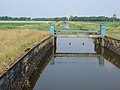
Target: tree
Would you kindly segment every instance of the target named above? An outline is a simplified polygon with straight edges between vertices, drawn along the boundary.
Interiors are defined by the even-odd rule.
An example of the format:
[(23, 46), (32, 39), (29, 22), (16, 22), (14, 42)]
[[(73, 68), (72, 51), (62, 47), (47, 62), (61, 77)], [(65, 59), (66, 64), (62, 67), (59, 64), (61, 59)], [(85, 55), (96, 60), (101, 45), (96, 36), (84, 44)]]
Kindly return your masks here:
[(117, 18), (117, 15), (114, 13), (112, 17), (113, 22), (115, 22)]
[(73, 17), (72, 14), (69, 18), (69, 21), (73, 21)]

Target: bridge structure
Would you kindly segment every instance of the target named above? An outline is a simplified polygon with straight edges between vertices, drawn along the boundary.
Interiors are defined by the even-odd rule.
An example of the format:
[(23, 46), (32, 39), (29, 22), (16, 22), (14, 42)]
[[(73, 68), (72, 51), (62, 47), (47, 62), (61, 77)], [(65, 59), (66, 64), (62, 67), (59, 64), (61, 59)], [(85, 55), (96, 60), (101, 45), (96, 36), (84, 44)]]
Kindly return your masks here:
[(100, 26), (100, 30), (99, 31), (97, 30), (55, 30), (55, 26), (56, 25), (52, 24), (50, 26), (50, 31), (51, 35), (53, 35), (55, 37), (62, 37), (60, 38), (64, 37), (62, 38), (69, 37), (73, 38), (72, 37), (74, 38), (75, 37), (93, 37), (91, 38), (103, 37), (106, 33), (106, 25), (102, 24)]
[(90, 56), (100, 56), (100, 53), (77, 53), (70, 52), (68, 53), (64, 52), (60, 53), (62, 52), (56, 52), (57, 48), (56, 41), (57, 43), (57, 38), (94, 38), (94, 43), (98, 45), (99, 44), (103, 46), (104, 46), (104, 37), (106, 34), (106, 25), (102, 24), (100, 26), (100, 30), (99, 31), (97, 30), (57, 30), (56, 31), (55, 26), (56, 25), (52, 24), (50, 26), (50, 33), (53, 37), (54, 39), (52, 40), (54, 40), (53, 44), (54, 42), (54, 47), (55, 51), (54, 49), (54, 55), (57, 56), (61, 56), (59, 57), (64, 56), (87, 56), (85, 55)]
[(54, 44), (56, 42), (56, 38), (95, 38), (94, 44), (95, 43), (96, 44), (100, 44), (103, 48), (104, 46), (104, 37), (106, 34), (106, 25), (102, 24), (100, 26), (100, 30), (99, 31), (97, 30), (57, 30), (56, 31), (55, 26), (56, 25), (52, 24), (50, 26), (50, 33), (54, 38)]

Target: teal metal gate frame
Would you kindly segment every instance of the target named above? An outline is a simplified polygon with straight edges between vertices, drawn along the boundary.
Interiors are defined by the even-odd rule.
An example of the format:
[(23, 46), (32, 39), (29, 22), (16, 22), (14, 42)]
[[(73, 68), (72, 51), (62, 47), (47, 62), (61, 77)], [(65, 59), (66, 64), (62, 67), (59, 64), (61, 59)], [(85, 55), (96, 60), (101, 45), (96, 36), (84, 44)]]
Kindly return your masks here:
[[(103, 48), (105, 43), (104, 41), (104, 37), (106, 34), (106, 25), (102, 24), (100, 26), (100, 30), (99, 31), (95, 30), (55, 30), (55, 26), (56, 25), (52, 24), (50, 26), (50, 34), (53, 36), (54, 40), (53, 38), (54, 42), (54, 46), (56, 47), (57, 38), (60, 38), (58, 37), (63, 38), (95, 38), (95, 42), (93, 43), (101, 45)], [(71, 33), (73, 34), (71, 36), (70, 32)], [(77, 33), (75, 34), (72, 33)]]
[[(68, 33), (68, 34), (71, 33), (87, 33), (87, 35), (92, 34), (90, 33), (94, 34), (93, 38), (94, 37), (96, 36), (94, 35), (100, 35), (100, 37), (105, 35), (106, 33), (106, 25), (102, 24), (100, 26), (100, 30), (99, 31), (93, 30), (55, 30), (55, 26), (56, 25), (52, 24), (50, 26), (50, 34), (54, 36), (59, 34), (59, 35), (64, 35), (62, 34)], [(62, 33), (60, 34), (58, 33)]]

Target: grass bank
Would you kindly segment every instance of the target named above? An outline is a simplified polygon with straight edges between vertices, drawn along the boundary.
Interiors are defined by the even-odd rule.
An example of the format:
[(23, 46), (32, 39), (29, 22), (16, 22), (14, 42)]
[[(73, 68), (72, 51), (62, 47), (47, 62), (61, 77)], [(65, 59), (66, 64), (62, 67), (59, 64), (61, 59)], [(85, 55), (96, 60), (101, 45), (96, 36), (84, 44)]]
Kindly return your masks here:
[(25, 53), (26, 49), (29, 48), (30, 48), (37, 43), (49, 36), (49, 32), (47, 31), (31, 30), (19, 30), (15, 29), (11, 30), (12, 29), (8, 30), (10, 29), (6, 30), (0, 30), (0, 74), (4, 72), (7, 68), (9, 68), (10, 65), (14, 63), (14, 61), (24, 53)]
[(47, 21), (0, 21), (0, 28), (1, 30), (14, 29), (27, 29), (34, 30), (32, 29), (37, 30), (49, 30), (50, 24), (55, 22)]
[(112, 37), (115, 38), (120, 39), (120, 22), (68, 22), (70, 25), (70, 29), (76, 29), (80, 30), (78, 29), (83, 30), (83, 29), (86, 30), (84, 29), (89, 30), (99, 30), (100, 28), (100, 24), (105, 24), (106, 26), (106, 33)]

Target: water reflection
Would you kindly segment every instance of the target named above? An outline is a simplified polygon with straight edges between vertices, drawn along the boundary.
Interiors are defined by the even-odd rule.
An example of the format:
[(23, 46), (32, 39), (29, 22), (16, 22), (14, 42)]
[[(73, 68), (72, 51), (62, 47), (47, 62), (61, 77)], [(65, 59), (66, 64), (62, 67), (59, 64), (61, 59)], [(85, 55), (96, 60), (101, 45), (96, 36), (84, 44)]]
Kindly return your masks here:
[[(30, 82), (31, 87), (23, 89), (24, 90), (120, 90), (120, 85), (119, 87), (120, 79), (120, 69), (119, 71), (120, 65), (120, 56), (115, 54), (115, 53), (105, 48), (103, 48), (97, 45), (94, 45), (94, 47), (92, 47), (92, 52), (93, 50), (95, 54), (98, 53), (102, 54), (97, 56), (93, 55), (89, 56), (68, 56), (54, 57), (57, 50), (59, 52), (58, 47), (56, 51), (56, 47), (51, 49), (51, 50), (46, 58), (40, 64), (38, 68), (33, 74), (29, 80)], [(65, 43), (64, 40), (63, 42)], [(76, 44), (75, 45), (77, 48)], [(64, 48), (66, 47), (65, 45)], [(62, 49), (65, 50), (67, 49)], [(90, 48), (89, 50), (91, 50)]]
[[(54, 57), (53, 59), (50, 60), (50, 65), (55, 65), (55, 64), (82, 64), (82, 62), (79, 59), (82, 59), (83, 60), (85, 59), (86, 60), (86, 57), (88, 57), (87, 60), (89, 61), (88, 59), (90, 59), (91, 60), (92, 59), (93, 60), (94, 58), (97, 58), (98, 59), (97, 64), (99, 64), (100, 66), (104, 66), (104, 57), (103, 56), (95, 57), (95, 56), (92, 56), (92, 57), (86, 56), (86, 57), (83, 57), (83, 56), (79, 56), (79, 58), (78, 57), (71, 57), (69, 56), (69, 57)], [(61, 58), (60, 62), (58, 59)], [(55, 58), (57, 58), (57, 60)], [(63, 60), (62, 58), (64, 58)]]
[(28, 87), (24, 86), (23, 90), (32, 90), (36, 83), (38, 79), (38, 77), (39, 79), (43, 71), (48, 64), (52, 57), (53, 57), (54, 49), (55, 48), (51, 48), (50, 51), (49, 51), (44, 59), (45, 60), (42, 60), (38, 66), (29, 79), (30, 86)]
[(46, 67), (41, 76), (38, 80), (33, 90), (119, 90), (120, 88), (120, 87), (118, 83), (120, 83), (120, 70), (112, 64), (104, 59), (103, 57), (54, 57), (56, 58), (52, 58), (52, 60)]
[(70, 25), (66, 22), (63, 22), (62, 27), (65, 29), (70, 29)]
[(104, 66), (104, 58), (105, 57), (101, 56), (99, 58), (99, 64), (100, 66)]
[(94, 45), (97, 47), (95, 47), (95, 51), (102, 54), (106, 60), (110, 62), (119, 68), (120, 68), (120, 56), (112, 51), (106, 48), (103, 48), (98, 45)]
[(56, 53), (96, 53), (94, 49), (95, 46), (94, 45), (93, 39), (89, 38), (58, 38), (56, 39), (55, 37), (55, 41)]

